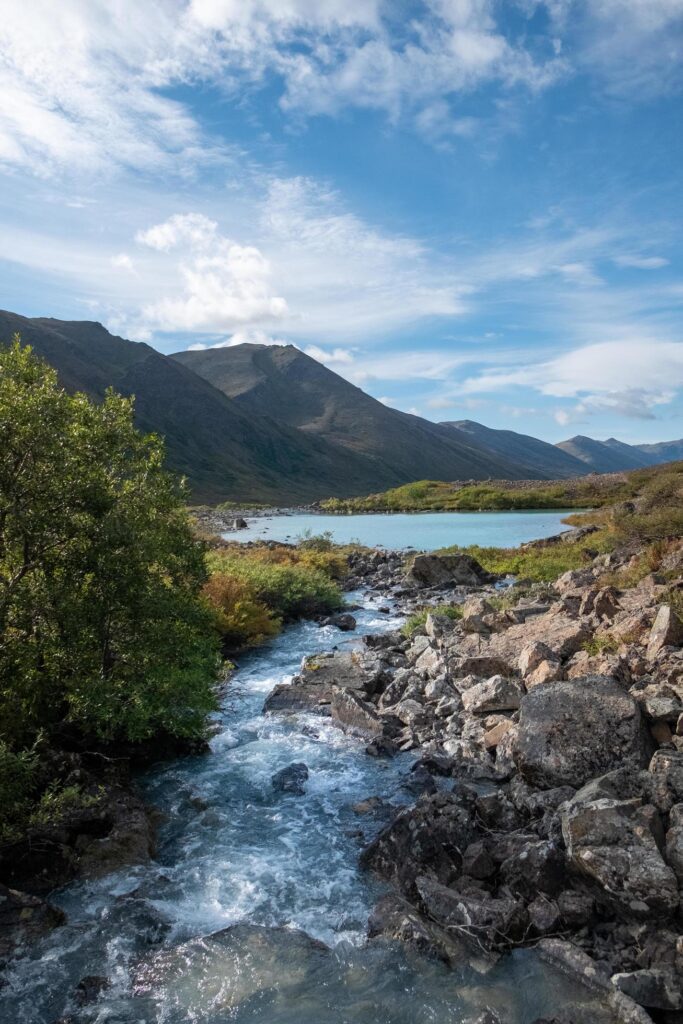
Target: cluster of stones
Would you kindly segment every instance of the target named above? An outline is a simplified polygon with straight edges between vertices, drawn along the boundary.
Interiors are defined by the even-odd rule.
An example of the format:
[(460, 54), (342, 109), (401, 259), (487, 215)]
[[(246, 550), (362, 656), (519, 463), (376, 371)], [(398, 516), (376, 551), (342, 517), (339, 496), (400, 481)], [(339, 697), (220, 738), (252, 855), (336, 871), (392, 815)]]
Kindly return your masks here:
[(354, 566), (353, 586), (360, 580), (409, 607), (416, 603), (463, 602), (460, 621), (430, 614), (423, 631), (407, 640), (399, 631), (365, 638), (363, 647), (305, 658), (298, 676), (269, 695), (266, 711), (307, 710), (330, 716), (339, 726), (366, 739), (368, 754), (387, 755), (413, 750), (417, 757), (405, 785), (418, 799), (412, 806), (389, 808), (379, 800), (363, 800), (356, 809), (378, 824), (394, 813), (361, 852), (361, 864), (393, 884), (393, 892), (376, 907), (369, 935), (401, 938), (454, 963), (474, 959), (483, 970), (511, 945), (530, 944), (604, 989), (619, 1020), (683, 1022), (683, 923), (680, 903), (683, 880), (683, 624), (665, 598), (683, 579), (674, 578), (683, 565), (683, 546), (672, 553), (666, 581), (652, 574), (632, 589), (601, 584), (608, 569), (613, 580), (629, 568), (628, 555), (600, 556), (584, 569), (561, 576), (552, 587), (529, 588), (517, 603), (497, 611), (494, 580), (475, 562), (463, 556), (418, 555), (406, 575), (401, 557), (378, 552)]

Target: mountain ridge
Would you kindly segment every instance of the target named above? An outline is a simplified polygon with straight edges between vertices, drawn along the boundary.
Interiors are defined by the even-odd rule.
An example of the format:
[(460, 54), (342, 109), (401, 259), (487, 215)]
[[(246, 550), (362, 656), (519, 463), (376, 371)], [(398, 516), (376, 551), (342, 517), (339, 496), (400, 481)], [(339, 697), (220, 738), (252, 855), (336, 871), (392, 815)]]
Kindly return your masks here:
[(612, 438), (602, 442), (579, 435), (555, 445), (516, 431), (490, 428), (470, 420), (435, 423), (384, 405), (294, 346), (242, 345), (164, 355), (149, 345), (114, 336), (96, 321), (66, 321), (45, 317), (30, 318), (0, 310), (0, 341), (8, 343), (16, 332), (56, 369), (63, 386), (101, 401), (108, 386), (135, 399), (135, 422), (144, 431), (161, 433), (166, 439), (168, 466), (189, 478), (193, 501), (228, 501), (302, 504), (333, 496), (355, 497), (427, 478), (439, 480), (546, 480), (643, 467), (683, 457), (683, 440), (631, 446)]

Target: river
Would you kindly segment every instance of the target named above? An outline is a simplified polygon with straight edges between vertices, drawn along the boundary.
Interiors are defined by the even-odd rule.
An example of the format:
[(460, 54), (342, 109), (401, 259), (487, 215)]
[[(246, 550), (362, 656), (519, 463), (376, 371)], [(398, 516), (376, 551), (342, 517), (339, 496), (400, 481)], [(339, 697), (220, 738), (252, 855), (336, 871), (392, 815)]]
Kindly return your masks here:
[(525, 542), (559, 533), (567, 528), (562, 521), (572, 510), (525, 510), (500, 512), (465, 512), (332, 515), (310, 513), (249, 517), (247, 529), (224, 535), (229, 539), (242, 541), (267, 540), (294, 542), (308, 535), (329, 532), (337, 544), (355, 542), (371, 547), (378, 546), (394, 550), (415, 547), (425, 550), (433, 550), (455, 544), (462, 545), (477, 544), (483, 546), (513, 547)]
[[(357, 867), (359, 847), (379, 826), (354, 812), (352, 804), (375, 794), (397, 806), (413, 799), (400, 786), (414, 757), (408, 753), (390, 760), (366, 756), (363, 743), (342, 733), (323, 718), (303, 714), (289, 718), (262, 715), (263, 700), (271, 689), (297, 671), (303, 654), (359, 641), (330, 628), (302, 622), (243, 659), (225, 696), (209, 754), (158, 766), (139, 779), (149, 802), (162, 812), (157, 860), (94, 882), (71, 884), (51, 898), (67, 912), (68, 922), (12, 967), (0, 996), (0, 1019), (15, 1024), (53, 1024), (61, 1018), (75, 1024), (223, 1024), (462, 1024), (476, 1021), (486, 1006), (498, 1009), (505, 1024), (525, 1024), (589, 996), (524, 949), (506, 957), (486, 976), (468, 968), (453, 972), (398, 945), (364, 945), (368, 914), (384, 887)], [(359, 593), (350, 597), (361, 602), (357, 635), (387, 630), (400, 621), (394, 613), (378, 612), (383, 600)], [(311, 772), (304, 797), (274, 792), (271, 774), (294, 761), (304, 761)], [(87, 975), (107, 975), (112, 985), (93, 1006), (79, 1007), (73, 997), (78, 981)], [(293, 929), (301, 929), (331, 948), (331, 952), (302, 939)], [(211, 935), (241, 922), (242, 930)], [(266, 926), (261, 932), (245, 925)]]

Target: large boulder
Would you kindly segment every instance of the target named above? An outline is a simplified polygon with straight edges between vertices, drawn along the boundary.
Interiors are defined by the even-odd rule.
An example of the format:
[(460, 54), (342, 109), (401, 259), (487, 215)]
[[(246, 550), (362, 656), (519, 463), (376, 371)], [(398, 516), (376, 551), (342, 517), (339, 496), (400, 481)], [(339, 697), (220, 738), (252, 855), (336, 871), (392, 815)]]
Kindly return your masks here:
[(464, 585), (469, 586), (479, 586), (496, 578), (488, 572), (471, 556), (464, 554), (439, 555), (435, 554), (420, 554), (415, 557), (407, 575), (408, 582), (423, 587), (435, 587)]
[(599, 888), (601, 900), (613, 909), (630, 917), (642, 918), (671, 916), (677, 908), (679, 899), (677, 881), (673, 871), (663, 860), (650, 825), (653, 819), (639, 799), (619, 800), (604, 798), (585, 801), (578, 795), (561, 810), (562, 832), (570, 862), (575, 869)]
[(457, 878), (461, 869), (463, 852), (475, 837), (475, 826), (471, 813), (452, 794), (438, 793), (420, 798), (416, 805), (401, 812), (361, 853), (360, 862), (363, 868), (372, 870), (385, 879), (392, 882), (410, 897), (415, 897), (415, 878), (427, 871), (445, 885)]
[(533, 785), (546, 789), (567, 785), (579, 787), (592, 778), (619, 766), (646, 767), (652, 752), (651, 741), (637, 704), (614, 680), (604, 677), (587, 677), (534, 688), (521, 700), (519, 715), (519, 726), (513, 754), (517, 765), (525, 779)]

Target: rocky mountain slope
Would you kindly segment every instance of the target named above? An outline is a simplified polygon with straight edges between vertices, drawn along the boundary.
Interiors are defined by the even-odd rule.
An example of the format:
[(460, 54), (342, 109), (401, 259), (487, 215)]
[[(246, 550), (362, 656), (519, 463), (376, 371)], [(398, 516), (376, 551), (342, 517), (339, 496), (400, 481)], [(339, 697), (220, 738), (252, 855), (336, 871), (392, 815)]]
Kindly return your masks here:
[(481, 479), (502, 474), (515, 479), (528, 475), (527, 471), (470, 438), (457, 435), (438, 424), (387, 407), (293, 346), (269, 346), (245, 344), (226, 348), (177, 353), (173, 358), (193, 370), (226, 394), (244, 411), (253, 416), (269, 415), (306, 435), (323, 438), (338, 450), (363, 455), (371, 469), (375, 489), (425, 477), (450, 479), (466, 477)]
[(568, 478), (586, 474), (586, 466), (583, 461), (565, 451), (561, 448), (533, 437), (510, 430), (493, 429), (471, 420), (443, 422), (442, 426), (449, 428), (457, 435), (466, 437), (494, 452), (500, 457), (511, 463), (524, 467), (529, 478), (556, 479)]
[(627, 471), (651, 465), (663, 460), (649, 456), (646, 452), (612, 438), (606, 441), (601, 441), (582, 435), (578, 435), (560, 443), (556, 447), (584, 465), (584, 472), (589, 471), (601, 473)]
[(148, 345), (113, 336), (100, 323), (24, 317), (0, 310), (0, 341), (8, 342), (16, 332), (56, 369), (64, 386), (100, 399), (109, 386), (135, 399), (136, 421), (141, 429), (165, 436), (169, 467), (187, 477), (194, 502), (238, 501), (283, 504), (306, 503), (334, 495), (346, 499), (420, 480), (564, 479), (590, 471), (611, 472), (643, 466), (675, 458), (683, 446), (680, 441), (633, 447), (611, 439), (604, 443), (580, 436), (556, 446), (513, 431), (493, 430), (470, 421), (440, 424), (391, 409), (292, 346), (240, 345), (228, 348), (181, 352), (169, 358)]

